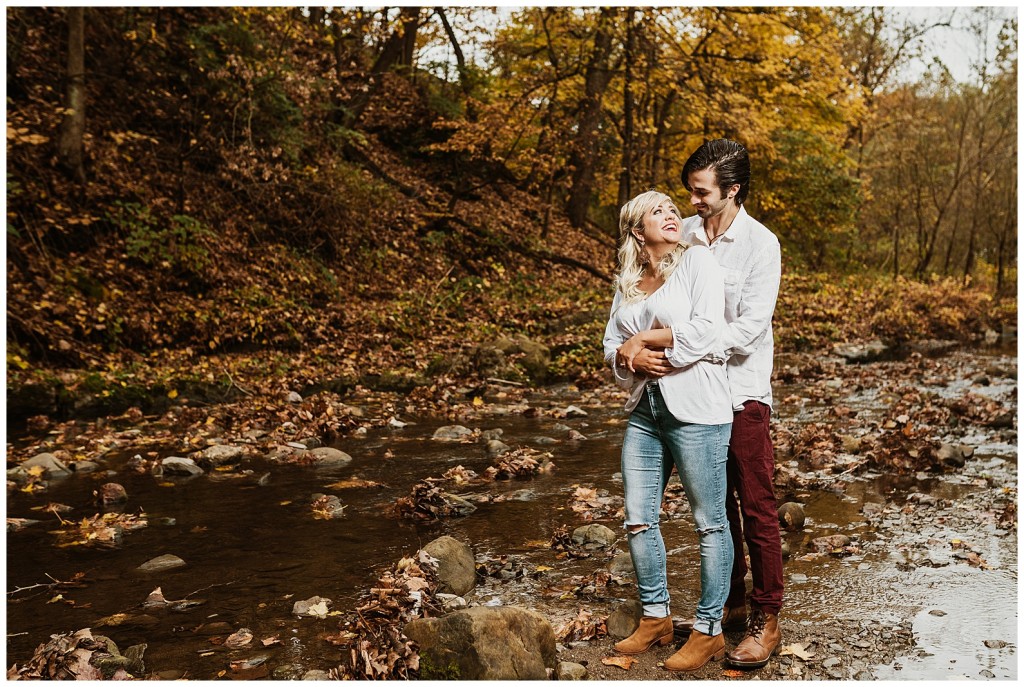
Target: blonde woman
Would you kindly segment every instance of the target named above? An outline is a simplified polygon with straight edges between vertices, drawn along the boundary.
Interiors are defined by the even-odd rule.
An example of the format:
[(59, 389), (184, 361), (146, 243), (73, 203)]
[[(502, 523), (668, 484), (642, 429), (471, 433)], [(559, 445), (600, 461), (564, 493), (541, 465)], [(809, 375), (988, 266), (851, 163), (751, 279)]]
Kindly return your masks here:
[[(733, 415), (724, 358), (718, 355), (724, 322), (724, 286), (722, 272), (707, 246), (689, 247), (680, 241), (682, 222), (669, 196), (650, 190), (628, 201), (620, 210), (620, 268), (611, 314), (604, 336), (604, 352), (618, 383), (631, 391), (626, 409), (630, 414), (621, 453), (625, 500), (625, 527), (644, 614), (636, 632), (614, 646), (619, 653), (638, 654), (672, 641), (673, 630), (668, 593), (666, 551), (658, 523), (662, 498), (673, 464), (677, 469), (691, 507), (700, 542), (701, 592), (694, 627), (687, 642), (664, 663), (667, 670), (692, 671), (724, 656), (725, 646), (721, 625), (722, 611), (728, 592), (734, 550), (725, 509), (727, 451)], [(634, 370), (633, 359), (646, 348), (660, 349), (657, 361), (645, 361), (646, 376)]]

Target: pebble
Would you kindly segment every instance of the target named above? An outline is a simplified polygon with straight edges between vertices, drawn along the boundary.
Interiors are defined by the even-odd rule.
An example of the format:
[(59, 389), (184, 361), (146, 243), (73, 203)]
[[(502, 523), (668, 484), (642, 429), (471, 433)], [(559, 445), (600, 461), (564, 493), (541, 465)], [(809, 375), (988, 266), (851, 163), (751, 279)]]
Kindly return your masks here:
[(934, 616), (941, 617), (947, 615), (947, 613), (946, 612), (939, 609), (934, 609), (930, 611), (929, 610), (929, 614)]
[(803, 583), (808, 581), (807, 575), (802, 573), (793, 573), (789, 576), (791, 582), (798, 583)]
[(185, 561), (179, 557), (171, 554), (165, 554), (149, 560), (141, 565), (137, 569), (141, 572), (151, 573), (158, 572), (163, 572), (184, 567), (187, 565)]
[(827, 659), (822, 662), (822, 666), (826, 668), (832, 668), (837, 666), (841, 664), (841, 659), (834, 657), (832, 657)]
[(560, 662), (556, 671), (557, 680), (567, 680), (574, 681), (585, 680), (587, 677), (587, 671), (586, 667), (578, 663), (568, 662)]
[(570, 418), (581, 417), (585, 417), (589, 414), (586, 411), (574, 405), (570, 405), (564, 410), (565, 417)]
[(309, 680), (312, 681), (325, 681), (329, 679), (329, 675), (327, 671), (315, 669), (308, 671), (303, 675), (302, 680), (305, 681)]
[(996, 677), (995, 674), (990, 671), (986, 669), (987, 670), (982, 670), (978, 675), (982, 677), (991, 679)]
[(984, 644), (987, 648), (994, 649), (999, 649), (1003, 648), (1008, 645), (1005, 641), (999, 640), (985, 640)]

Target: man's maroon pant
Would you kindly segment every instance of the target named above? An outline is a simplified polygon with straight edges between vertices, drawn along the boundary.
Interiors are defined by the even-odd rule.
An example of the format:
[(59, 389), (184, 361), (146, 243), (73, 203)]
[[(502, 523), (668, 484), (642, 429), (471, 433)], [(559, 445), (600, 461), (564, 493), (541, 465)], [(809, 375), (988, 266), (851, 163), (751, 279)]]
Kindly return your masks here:
[(730, 590), (726, 605), (732, 608), (745, 605), (745, 578), (747, 567), (743, 552), (743, 539), (747, 541), (753, 582), (750, 606), (771, 614), (778, 614), (782, 606), (783, 574), (778, 508), (773, 488), (774, 452), (769, 433), (770, 407), (757, 401), (746, 401), (741, 412), (735, 412), (728, 456), (726, 509), (735, 551)]

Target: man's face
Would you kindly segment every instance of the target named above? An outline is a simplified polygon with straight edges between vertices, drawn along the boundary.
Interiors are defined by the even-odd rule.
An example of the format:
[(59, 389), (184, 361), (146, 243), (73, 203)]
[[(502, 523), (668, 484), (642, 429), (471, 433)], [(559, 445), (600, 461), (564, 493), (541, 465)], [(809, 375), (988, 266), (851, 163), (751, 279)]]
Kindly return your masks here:
[[(701, 218), (705, 220), (723, 213), (733, 201), (731, 196), (723, 197), (718, 183), (717, 174), (711, 169), (706, 169), (693, 172), (689, 175), (688, 180), (691, 191), (690, 201)], [(734, 185), (729, 191), (733, 194), (739, 190), (739, 185)]]

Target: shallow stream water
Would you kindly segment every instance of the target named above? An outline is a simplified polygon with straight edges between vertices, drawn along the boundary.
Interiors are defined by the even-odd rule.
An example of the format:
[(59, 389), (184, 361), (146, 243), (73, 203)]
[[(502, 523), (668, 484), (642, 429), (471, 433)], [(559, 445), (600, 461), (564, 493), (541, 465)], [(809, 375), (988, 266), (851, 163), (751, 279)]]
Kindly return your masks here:
[[(586, 418), (492, 416), (471, 425), (482, 430), (501, 428), (505, 444), (551, 451), (556, 470), (528, 481), (498, 482), (487, 489), (492, 493), (517, 493), (517, 499), (483, 504), (471, 516), (422, 525), (394, 518), (388, 509), (418, 481), (460, 464), (481, 474), (492, 462), (481, 443), (465, 444), (430, 441), (434, 430), (448, 421), (402, 416), (413, 424), (401, 429), (372, 431), (365, 439), (343, 439), (335, 445), (354, 457), (351, 465), (332, 471), (251, 461), (255, 476), (271, 473), (263, 482), (205, 476), (184, 480), (134, 474), (124, 466), (132, 451), (106, 462), (113, 474), (77, 475), (52, 483), (44, 495), (9, 494), (7, 516), (40, 519), (48, 523), (7, 534), (7, 587), (9, 591), (86, 572), (87, 585), (50, 604), (51, 594), (7, 594), (7, 664), (23, 663), (49, 635), (89, 627), (114, 639), (121, 648), (144, 642), (147, 672), (206, 680), (217, 676), (236, 655), (191, 630), (213, 620), (251, 629), (258, 639), (277, 636), (282, 643), (268, 649), (272, 665), (291, 663), (324, 670), (338, 663), (341, 654), (318, 636), (337, 633), (339, 616), (300, 619), (291, 615), (292, 603), (315, 596), (327, 597), (344, 618), (384, 569), (445, 533), (470, 543), (479, 559), (507, 555), (521, 561), (526, 574), (513, 585), (489, 579), (466, 598), (469, 602), (533, 606), (556, 624), (574, 617), (583, 606), (604, 614), (636, 592), (630, 585), (586, 601), (560, 594), (572, 577), (608, 567), (607, 556), (566, 562), (545, 545), (557, 527), (586, 524), (569, 506), (577, 485), (622, 494), (617, 474), (624, 417), (617, 408), (584, 405)], [(920, 478), (870, 474), (849, 478), (841, 491), (807, 491), (785, 496), (803, 502), (808, 519), (803, 531), (784, 533), (794, 554), (786, 561), (786, 618), (806, 624), (827, 623), (830, 618), (913, 619), (919, 652), (874, 671), (877, 679), (975, 678), (985, 669), (998, 678), (1016, 678), (1017, 572), (1016, 532), (1008, 536), (989, 522), (951, 519), (916, 530), (878, 530), (866, 523), (860, 509), (865, 502), (900, 503), (914, 491), (953, 502), (983, 497), (992, 482), (1016, 487), (1016, 446), (981, 428), (971, 438), (977, 453), (961, 472)], [(76, 507), (70, 518), (93, 515), (92, 491), (108, 480), (122, 483), (130, 497), (125, 511), (147, 513), (150, 526), (126, 535), (120, 549), (56, 548), (53, 534), (57, 518), (31, 509), (51, 501)], [(675, 614), (688, 614), (698, 595), (697, 541), (688, 515), (666, 521), (662, 528), (672, 557), (670, 583)], [(934, 567), (907, 564), (914, 549), (957, 536), (984, 552), (989, 570), (953, 561)], [(803, 558), (811, 538), (844, 532), (862, 544), (862, 556)], [(1015, 357), (973, 357), (964, 363), (962, 376), (932, 385), (934, 393), (958, 395), (977, 368), (989, 361), (1015, 365)], [(310, 514), (312, 494), (336, 493), (347, 506), (342, 519), (317, 521)], [(887, 401), (867, 388), (843, 396), (843, 403), (869, 415), (880, 413)], [(168, 552), (186, 560), (187, 568), (153, 575), (136, 571), (143, 562)], [(158, 585), (166, 598), (205, 601), (181, 612), (139, 606)], [(531, 403), (554, 408), (580, 402), (578, 393), (570, 388), (548, 392)], [(328, 484), (352, 476), (383, 483), (383, 488), (330, 491)], [(809, 403), (779, 407), (791, 420), (810, 421), (820, 409)], [(97, 620), (120, 613), (129, 615), (124, 625), (96, 627)], [(980, 388), (994, 397), (1016, 392), (1013, 383)], [(801, 393), (799, 385), (776, 385), (777, 399)], [(587, 441), (566, 441), (567, 427), (585, 434)], [(1002, 640), (1007, 646), (990, 650), (983, 640)], [(618, 530), (622, 523), (608, 518), (596, 521)]]

